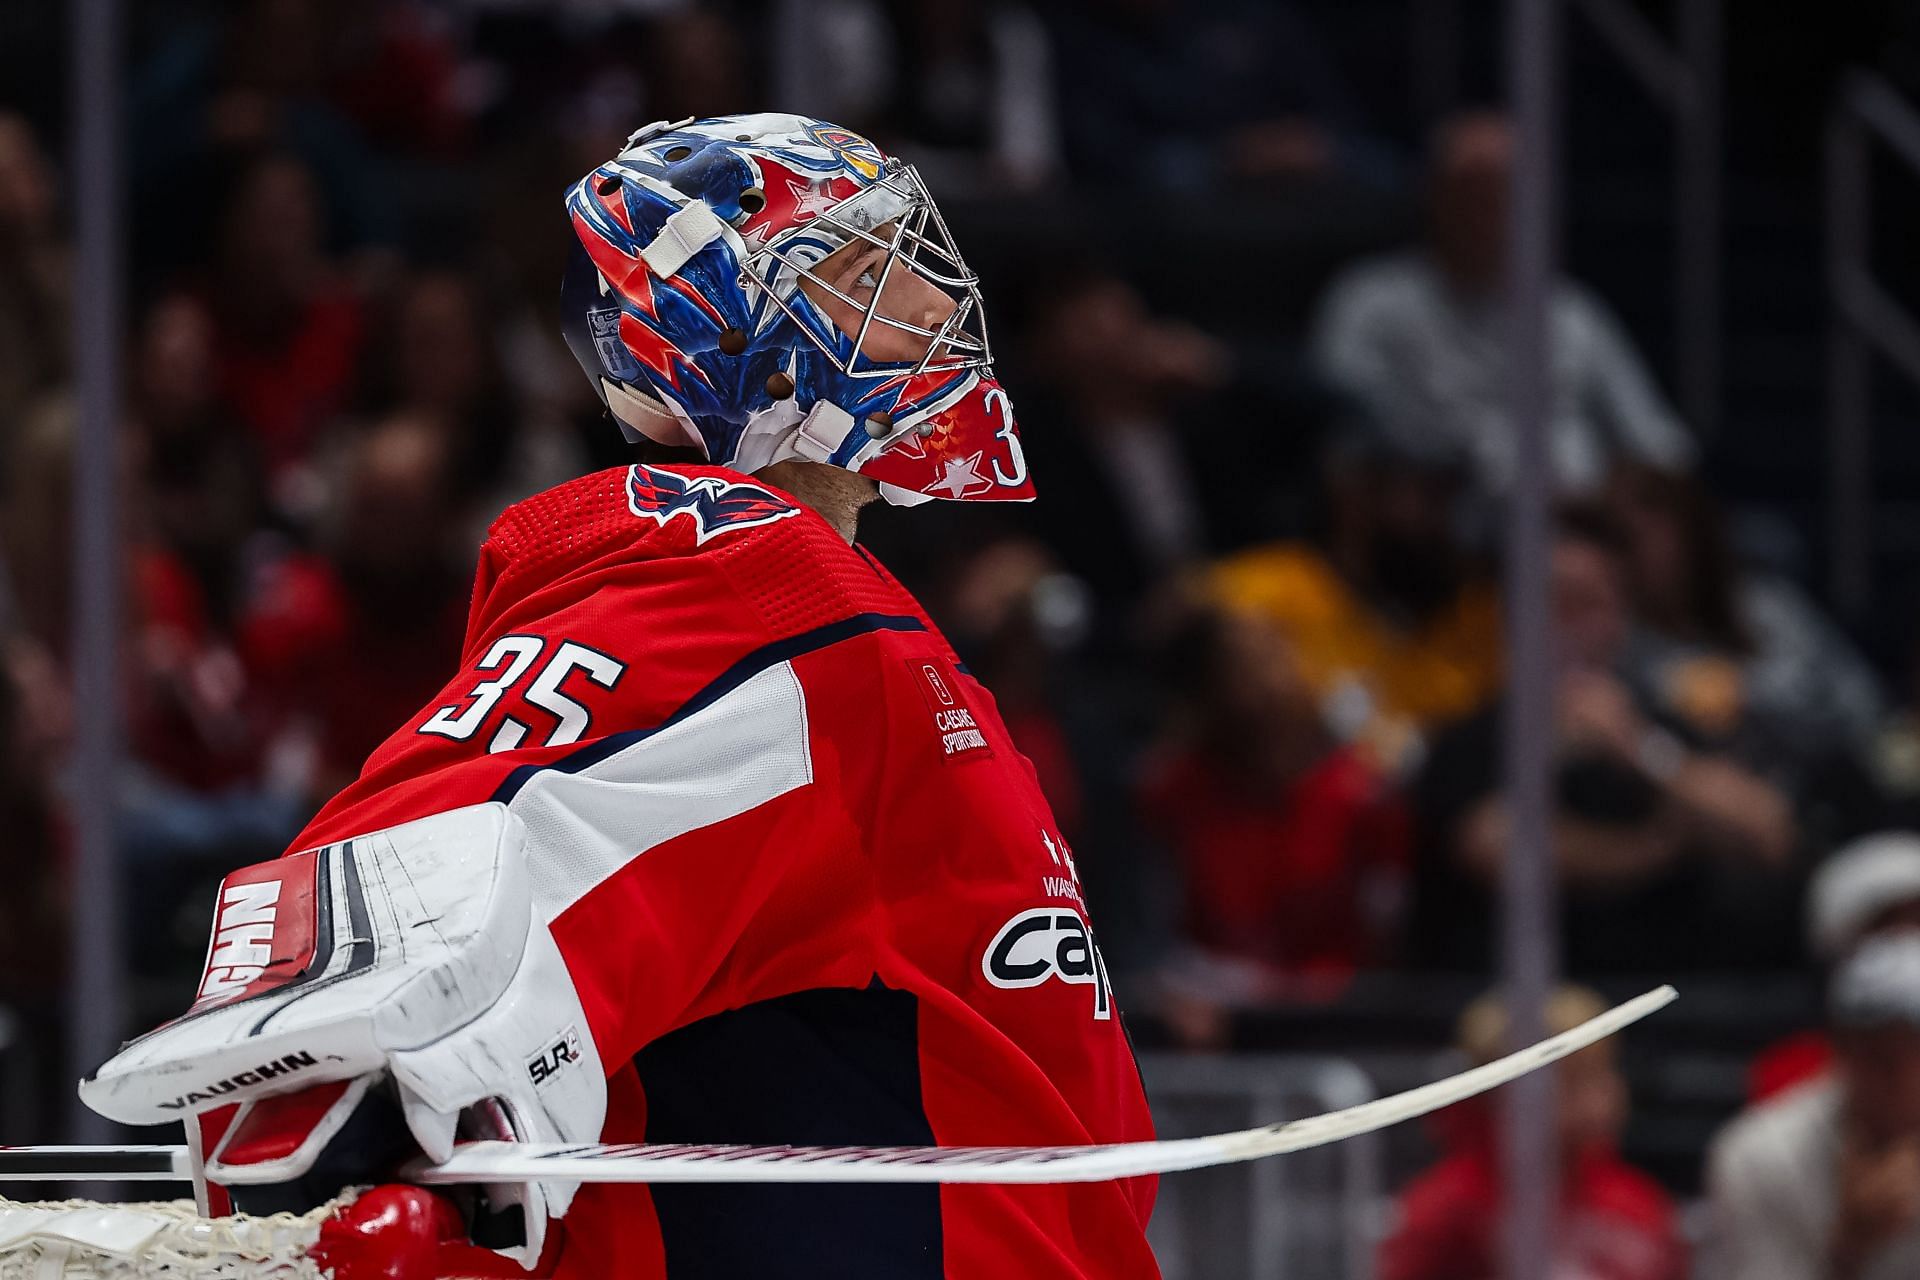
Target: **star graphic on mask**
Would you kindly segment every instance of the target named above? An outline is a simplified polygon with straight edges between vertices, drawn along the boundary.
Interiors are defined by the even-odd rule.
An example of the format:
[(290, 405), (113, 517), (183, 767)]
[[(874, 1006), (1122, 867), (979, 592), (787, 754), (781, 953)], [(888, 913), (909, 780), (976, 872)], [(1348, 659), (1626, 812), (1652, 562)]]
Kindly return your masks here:
[(765, 246), (774, 228), (770, 219), (762, 218), (757, 225), (750, 225), (742, 228), (741, 233), (742, 241), (749, 253), (756, 252)]
[(789, 180), (786, 184), (794, 199), (793, 217), (796, 222), (815, 218), (833, 209), (840, 202), (837, 196), (833, 195), (827, 182), (816, 183)]
[(923, 429), (904, 430), (894, 444), (888, 445), (888, 451), (906, 457), (917, 459), (925, 458), (928, 454), (928, 439), (933, 433), (929, 431), (923, 434)]
[(950, 458), (944, 462), (944, 475), (932, 485), (929, 489), (945, 489), (955, 499), (962, 498), (970, 488), (987, 483), (978, 473), (983, 457), (983, 451), (977, 451), (965, 459)]

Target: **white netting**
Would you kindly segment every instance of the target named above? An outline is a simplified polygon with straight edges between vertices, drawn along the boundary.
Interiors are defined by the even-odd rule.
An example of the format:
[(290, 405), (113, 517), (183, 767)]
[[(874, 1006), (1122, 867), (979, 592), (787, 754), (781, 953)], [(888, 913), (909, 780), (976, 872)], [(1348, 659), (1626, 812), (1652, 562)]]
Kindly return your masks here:
[(325, 1219), (352, 1199), (352, 1193), (305, 1214), (241, 1215), (210, 1219), (199, 1217), (191, 1201), (114, 1204), (86, 1201), (19, 1202), (0, 1199), (0, 1280), (262, 1280), (326, 1280), (328, 1274), (307, 1258)]

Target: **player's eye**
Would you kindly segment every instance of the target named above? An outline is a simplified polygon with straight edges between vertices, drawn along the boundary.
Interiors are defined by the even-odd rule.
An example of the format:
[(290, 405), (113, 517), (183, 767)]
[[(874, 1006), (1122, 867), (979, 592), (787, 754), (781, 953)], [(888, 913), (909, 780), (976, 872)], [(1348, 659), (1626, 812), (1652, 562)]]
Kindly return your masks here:
[(886, 251), (876, 246), (869, 246), (859, 253), (849, 265), (852, 283), (847, 287), (851, 290), (878, 290), (880, 267)]

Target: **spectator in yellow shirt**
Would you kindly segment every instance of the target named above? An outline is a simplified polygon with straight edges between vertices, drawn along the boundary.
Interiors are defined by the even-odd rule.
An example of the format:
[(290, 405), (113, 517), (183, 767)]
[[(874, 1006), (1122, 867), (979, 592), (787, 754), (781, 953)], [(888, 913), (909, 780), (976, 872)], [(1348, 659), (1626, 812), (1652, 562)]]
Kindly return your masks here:
[(1417, 762), (1427, 732), (1482, 707), (1499, 688), (1501, 619), (1497, 592), (1454, 533), (1464, 474), (1453, 456), (1381, 427), (1354, 427), (1329, 451), (1325, 481), (1323, 535), (1318, 541), (1278, 543), (1234, 555), (1214, 567), (1210, 585), (1224, 602), (1269, 616), (1287, 633), (1305, 679), (1317, 695), (1329, 724), (1340, 739), (1357, 744), (1387, 769), (1405, 769)]

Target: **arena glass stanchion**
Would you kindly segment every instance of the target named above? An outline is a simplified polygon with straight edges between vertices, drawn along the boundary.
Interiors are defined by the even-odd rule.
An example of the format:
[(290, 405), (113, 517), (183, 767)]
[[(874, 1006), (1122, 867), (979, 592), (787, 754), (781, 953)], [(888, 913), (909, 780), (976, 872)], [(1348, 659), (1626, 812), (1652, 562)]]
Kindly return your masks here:
[[(69, 7), (72, 46), (70, 98), (74, 117), (72, 165), (76, 237), (74, 297), (72, 324), (78, 419), (72, 472), (74, 745), (69, 767), (73, 783), (68, 805), (75, 835), (74, 908), (71, 929), (67, 1052), (73, 1075), (112, 1053), (126, 1029), (124, 948), (114, 830), (120, 758), (119, 639), (120, 590), (118, 437), (121, 415), (122, 249), (120, 0), (75, 0)], [(114, 1125), (73, 1098), (65, 1119), (69, 1131), (82, 1140), (102, 1140), (114, 1133)]]
[[(1518, 147), (1509, 213), (1510, 407), (1518, 464), (1509, 498), (1505, 567), (1509, 685), (1505, 713), (1506, 791), (1512, 825), (1505, 868), (1503, 962), (1511, 1045), (1537, 1040), (1557, 965), (1556, 882), (1551, 839), (1550, 763), (1553, 733), (1554, 668), (1548, 597), (1552, 474), (1549, 448), (1551, 309), (1555, 256), (1555, 180), (1559, 57), (1558, 22), (1560, 0), (1510, 0), (1508, 15), (1508, 79), (1515, 112)], [(1507, 1205), (1505, 1251), (1509, 1276), (1545, 1277), (1550, 1265), (1558, 1182), (1552, 1073), (1539, 1071), (1517, 1082), (1506, 1098), (1503, 1140)]]

